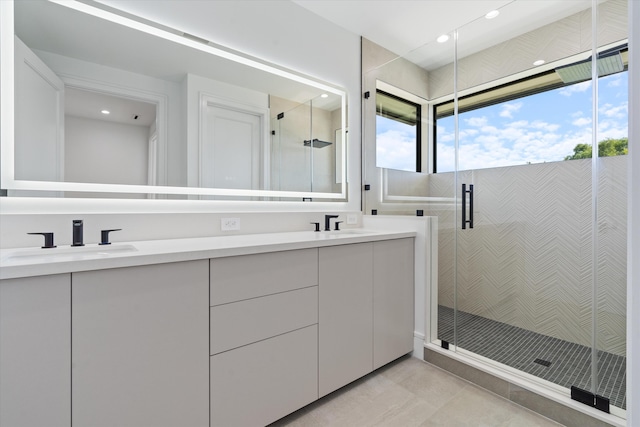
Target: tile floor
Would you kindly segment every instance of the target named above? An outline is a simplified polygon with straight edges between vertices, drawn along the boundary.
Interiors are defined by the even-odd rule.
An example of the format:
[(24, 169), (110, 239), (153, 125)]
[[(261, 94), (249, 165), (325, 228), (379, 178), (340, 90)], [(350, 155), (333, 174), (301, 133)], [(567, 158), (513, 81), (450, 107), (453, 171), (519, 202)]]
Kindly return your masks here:
[[(458, 311), (458, 333), (457, 337), (460, 347), (487, 358), (560, 385), (568, 389), (573, 385), (586, 390), (591, 390), (591, 348), (548, 336), (465, 312)], [(626, 409), (626, 357), (598, 350), (599, 385), (597, 394), (610, 399), (611, 405)], [(454, 339), (454, 310), (444, 306), (438, 306), (438, 338), (452, 343)], [(550, 362), (549, 367), (536, 363), (536, 358)]]
[(270, 427), (293, 426), (317, 427), (322, 426), (346, 426), (350, 427), (381, 426), (403, 427), (418, 426), (456, 426), (491, 427), (512, 426), (543, 427), (560, 425), (423, 361), (406, 356), (276, 422)]

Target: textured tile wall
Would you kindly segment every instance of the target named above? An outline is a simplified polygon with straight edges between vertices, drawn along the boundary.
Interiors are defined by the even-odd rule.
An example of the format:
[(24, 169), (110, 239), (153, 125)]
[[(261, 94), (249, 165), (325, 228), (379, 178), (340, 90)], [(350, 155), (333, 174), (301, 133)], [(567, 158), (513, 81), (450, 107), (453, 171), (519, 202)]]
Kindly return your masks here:
[[(435, 207), (427, 210), (426, 214), (439, 216), (439, 304), (453, 308), (455, 292), (460, 310), (579, 344), (590, 346), (592, 341), (592, 306), (593, 294), (592, 253), (593, 249), (591, 160), (572, 161), (468, 171), (460, 174), (459, 183), (475, 184), (474, 229), (461, 230), (454, 222), (455, 214), (452, 208)], [(626, 155), (599, 159), (597, 242), (597, 344), (599, 349), (619, 355), (625, 355), (626, 282)], [(429, 195), (453, 193), (453, 174), (437, 174), (430, 182)], [(454, 289), (454, 270), (457, 261), (457, 289)], [(455, 254), (456, 232), (459, 248)]]

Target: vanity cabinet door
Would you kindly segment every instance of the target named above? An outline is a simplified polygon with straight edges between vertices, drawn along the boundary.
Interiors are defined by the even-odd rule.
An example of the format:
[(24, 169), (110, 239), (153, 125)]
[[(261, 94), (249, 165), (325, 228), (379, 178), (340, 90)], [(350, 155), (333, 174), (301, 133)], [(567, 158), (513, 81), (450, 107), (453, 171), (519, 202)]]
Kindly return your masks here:
[(392, 361), (413, 350), (414, 314), (414, 238), (401, 239), (375, 242), (374, 247), (373, 278), (374, 282), (373, 291), (373, 369), (376, 369)]
[(211, 357), (211, 427), (224, 427), (265, 426), (295, 411), (317, 399), (318, 386), (317, 356), (318, 343), (317, 324), (312, 325), (215, 355)]
[(121, 427), (162, 426), (209, 426), (209, 305), (208, 260), (193, 261), (75, 273), (72, 276), (72, 418), (74, 427), (117, 426)]
[(71, 287), (69, 274), (0, 280), (0, 426), (50, 426), (71, 426), (71, 368), (70, 364), (71, 328)]
[(362, 243), (320, 248), (319, 253), (319, 396), (323, 396), (367, 374), (372, 371), (373, 323), (373, 243)]

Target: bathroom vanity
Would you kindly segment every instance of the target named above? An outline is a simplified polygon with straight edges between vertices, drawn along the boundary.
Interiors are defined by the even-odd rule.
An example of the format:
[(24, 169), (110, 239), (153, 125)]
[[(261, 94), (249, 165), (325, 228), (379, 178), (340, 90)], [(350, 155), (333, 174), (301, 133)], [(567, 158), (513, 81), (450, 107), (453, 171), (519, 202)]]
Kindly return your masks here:
[(267, 425), (413, 350), (414, 308), (414, 232), (385, 232), (354, 229), (328, 233), (298, 232), (126, 243), (103, 249), (92, 248), (18, 249), (0, 251), (2, 266), (0, 273), (0, 400), (2, 425), (65, 426), (200, 426)]

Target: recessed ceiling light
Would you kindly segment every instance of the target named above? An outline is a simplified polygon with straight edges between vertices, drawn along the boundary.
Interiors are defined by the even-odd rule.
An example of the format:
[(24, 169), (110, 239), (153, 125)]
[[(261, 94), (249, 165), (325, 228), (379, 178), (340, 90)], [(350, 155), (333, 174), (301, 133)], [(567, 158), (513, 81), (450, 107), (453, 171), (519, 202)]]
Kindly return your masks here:
[(329, 95), (325, 93), (326, 94), (322, 94), (321, 97), (322, 98), (328, 98), (329, 96)]
[(101, 110), (101, 113), (106, 115), (110, 114), (110, 111), (105, 109), (106, 110)]
[(492, 19), (496, 17), (500, 14), (500, 11), (498, 10), (493, 10), (489, 12), (485, 15), (486, 20), (487, 19)]
[(534, 62), (533, 63), (534, 66), (538, 66), (544, 64), (545, 62), (545, 60), (544, 60), (540, 59), (542, 60), (537, 60)]
[(443, 34), (437, 38), (437, 42), (439, 43), (443, 43), (448, 41), (450, 37), (446, 34)]

